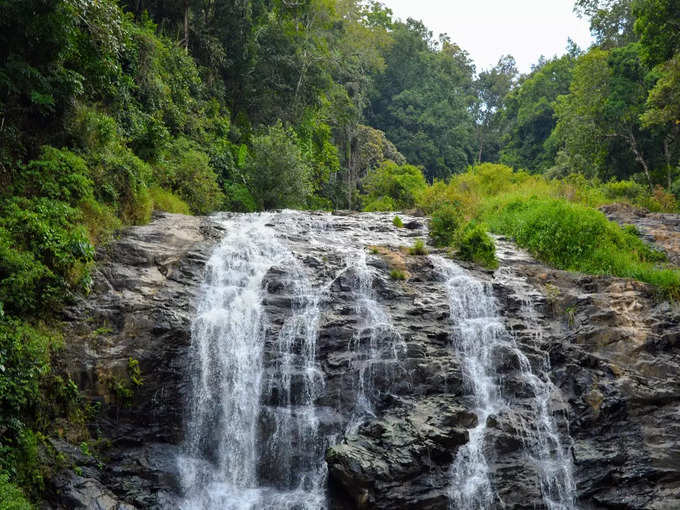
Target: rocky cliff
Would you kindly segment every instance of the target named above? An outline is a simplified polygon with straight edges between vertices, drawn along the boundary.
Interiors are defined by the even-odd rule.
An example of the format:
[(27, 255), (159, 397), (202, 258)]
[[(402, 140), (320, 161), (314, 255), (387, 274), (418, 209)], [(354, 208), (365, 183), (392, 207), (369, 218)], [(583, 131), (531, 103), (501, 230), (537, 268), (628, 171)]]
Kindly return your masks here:
[[(402, 217), (407, 228), (393, 227), (391, 214), (335, 215), (284, 212), (267, 216), (264, 229), (285, 243), (299, 267), (272, 265), (262, 283), (266, 328), (263, 370), (280, 369), (282, 332), (295, 310), (296, 290), (291, 283), (301, 269), (318, 292), (318, 333), (313, 356), (324, 381), (312, 398), (327, 467), (328, 508), (366, 508), (446, 509), (449, 505), (453, 461), (479, 423), (460, 354), (452, 347), (451, 305), (443, 275), (432, 257), (410, 254), (406, 248), (427, 232), (421, 218)], [(491, 289), (502, 325), (534, 372), (551, 384), (547, 407), (572, 466), (577, 506), (582, 508), (663, 509), (680, 508), (680, 309), (660, 300), (651, 288), (638, 282), (573, 274), (546, 268), (504, 239), (496, 240), (502, 267), (493, 273), (462, 264), (465, 274)], [(189, 375), (191, 332), (209, 255), (230, 226), (229, 216), (198, 218), (162, 214), (147, 226), (127, 229), (101, 253), (92, 294), (67, 311), (66, 349), (61, 360), (88, 399), (100, 408), (91, 428), (103, 447), (96, 458), (61, 440), (53, 444), (71, 463), (53, 479), (46, 508), (177, 508), (181, 494), (177, 460), (184, 442), (187, 403), (193, 398)], [(490, 508), (544, 508), (546, 504), (535, 458), (527, 454), (536, 438), (536, 399), (527, 383), (527, 368), (512, 347), (492, 352), (499, 390), (508, 406), (487, 418), (483, 448), (494, 493)], [(259, 398), (258, 445), (272, 435), (272, 417), (282, 405), (281, 388), (269, 383)], [(273, 486), (285, 486), (275, 458), (262, 454), (257, 467), (260, 479)], [(306, 383), (294, 372), (287, 382), (294, 391)]]

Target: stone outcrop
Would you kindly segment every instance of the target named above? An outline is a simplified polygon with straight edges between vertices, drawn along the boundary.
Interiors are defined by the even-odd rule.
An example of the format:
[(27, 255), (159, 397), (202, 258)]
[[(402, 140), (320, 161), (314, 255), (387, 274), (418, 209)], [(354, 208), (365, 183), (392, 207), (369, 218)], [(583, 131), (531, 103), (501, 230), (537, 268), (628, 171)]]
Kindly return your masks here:
[(618, 203), (601, 207), (601, 211), (611, 220), (623, 226), (631, 225), (636, 228), (644, 240), (666, 253), (670, 262), (680, 266), (680, 215), (668, 213), (652, 213), (645, 209), (636, 207), (623, 203)]
[(176, 471), (177, 444), (181, 441), (186, 390), (186, 354), (190, 341), (190, 327), (194, 312), (195, 296), (203, 281), (203, 267), (220, 235), (215, 224), (204, 218), (158, 213), (149, 225), (128, 228), (97, 254), (97, 268), (93, 275), (92, 293), (65, 311), (65, 348), (60, 354), (60, 364), (80, 388), (93, 410), (99, 410), (91, 428), (92, 435), (102, 447), (96, 457), (60, 441), (53, 441), (53, 447), (64, 456), (69, 467), (51, 480), (48, 486), (52, 508), (123, 510), (135, 508), (172, 508), (168, 503), (177, 490)]
[[(286, 232), (286, 240), (316, 285), (331, 282), (323, 301), (316, 353), (326, 382), (316, 401), (320, 431), (336, 438), (327, 451), (330, 508), (447, 509), (451, 462), (477, 422), (457, 357), (452, 349), (448, 297), (431, 259), (398, 248), (426, 234), (424, 220), (402, 216), (409, 228), (396, 229), (389, 215), (338, 215), (326, 228), (350, 234), (363, 228), (355, 241), (367, 247), (367, 263), (373, 271), (372, 294), (392, 323), (377, 336), (378, 345), (391, 347), (370, 368), (373, 414), (353, 422), (357, 400), (356, 371), (362, 369), (360, 351), (349, 348), (364, 324), (355, 294), (357, 269), (345, 268), (342, 254), (327, 245), (308, 243), (307, 226), (285, 230), (290, 217), (272, 217), (272, 227)], [(549, 376), (555, 386), (551, 407), (573, 461), (579, 506), (588, 509), (680, 509), (680, 308), (662, 300), (645, 284), (622, 279), (586, 276), (549, 269), (513, 247), (507, 239), (497, 239), (502, 267), (493, 273), (466, 266), (476, 277), (491, 282), (505, 325), (538, 372), (549, 359)], [(184, 407), (188, 393), (187, 369), (190, 326), (208, 255), (220, 235), (220, 224), (214, 220), (162, 214), (147, 226), (128, 229), (101, 254), (92, 294), (67, 311), (66, 349), (62, 362), (88, 398), (102, 409), (92, 428), (111, 444), (99, 460), (60, 440), (53, 443), (78, 469), (64, 470), (50, 481), (49, 508), (97, 508), (108, 509), (175, 508), (178, 486), (175, 458), (182, 442)], [(519, 367), (512, 353), (498, 352), (503, 394), (512, 402), (512, 411), (489, 418), (486, 448), (497, 498), (494, 508), (544, 508), (535, 470), (525, 455), (526, 432), (521, 426), (533, 402), (517, 376)], [(265, 309), (270, 320), (265, 359), (273, 363), (278, 330), (291, 310), (290, 268), (272, 267), (265, 281)], [(405, 273), (405, 281), (389, 276), (394, 267)], [(385, 235), (401, 239), (400, 244), (381, 241)], [(309, 225), (325, 217), (309, 213)]]

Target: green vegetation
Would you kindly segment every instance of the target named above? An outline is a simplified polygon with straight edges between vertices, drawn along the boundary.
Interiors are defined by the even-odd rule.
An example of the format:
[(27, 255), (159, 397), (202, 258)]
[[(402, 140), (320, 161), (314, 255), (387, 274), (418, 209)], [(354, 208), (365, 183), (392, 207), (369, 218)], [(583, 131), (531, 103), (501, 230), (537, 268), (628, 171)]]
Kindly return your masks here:
[(365, 204), (364, 211), (390, 210), (403, 210), (415, 207), (417, 195), (426, 187), (426, 181), (421, 170), (411, 165), (398, 165), (391, 161), (385, 161), (376, 169), (368, 173), (363, 182), (363, 186), (366, 191), (363, 200)]
[[(492, 69), (476, 70), (467, 53), (445, 34), (436, 39), (419, 20), (394, 21), (390, 10), (374, 0), (248, 1), (186, 2), (43, 0), (6, 0), (0, 4), (0, 427), (0, 494), (4, 505), (23, 505), (15, 486), (35, 500), (41, 487), (36, 452), (55, 419), (69, 415), (83, 429), (86, 414), (74, 383), (49, 362), (57, 349), (56, 312), (76, 294), (89, 292), (95, 247), (110, 240), (118, 227), (148, 222), (154, 210), (188, 214), (285, 208), (393, 211), (418, 208), (431, 216), (431, 240), (436, 246), (458, 248), (459, 256), (493, 268), (496, 259), (486, 229), (512, 236), (543, 260), (563, 268), (638, 278), (678, 297), (678, 273), (637, 240), (634, 232), (611, 225), (594, 208), (617, 200), (657, 211), (677, 211), (680, 174), (680, 12), (674, 0), (575, 0), (577, 12), (590, 19), (597, 44), (585, 50), (571, 44), (565, 55), (538, 62), (527, 75), (519, 75), (513, 57), (504, 55)], [(119, 399), (129, 402), (142, 377), (134, 363), (118, 386)]]
[(393, 225), (398, 228), (403, 228), (404, 225), (403, 222), (399, 216), (395, 216), (393, 220)]
[(463, 230), (460, 235), (459, 249), (458, 255), (461, 259), (471, 261), (490, 269), (494, 269), (498, 267), (498, 262), (495, 251), (495, 244), (492, 238), (488, 234), (484, 224), (469, 223)]
[(390, 271), (390, 277), (394, 280), (402, 281), (406, 279), (406, 274), (403, 270), (394, 269)]
[(429, 254), (422, 239), (417, 239), (413, 246), (409, 248), (409, 253), (412, 255), (421, 256)]
[[(486, 233), (483, 221), (494, 232), (509, 236), (539, 259), (557, 268), (596, 274), (604, 274), (637, 279), (655, 285), (668, 296), (680, 299), (680, 270), (665, 264), (665, 256), (651, 249), (638, 238), (634, 229), (623, 228), (609, 221), (595, 208), (614, 199), (659, 210), (676, 209), (673, 197), (658, 189), (653, 194), (633, 182), (603, 183), (576, 175), (563, 179), (554, 179), (517, 172), (501, 165), (483, 164), (453, 178), (447, 183), (437, 182), (421, 195), (421, 207), (432, 213), (430, 235), (438, 246), (458, 246), (460, 257), (490, 267), (496, 266), (493, 243)], [(471, 221), (462, 227), (464, 220)]]
[(456, 236), (458, 231), (461, 226), (463, 219), (460, 209), (450, 202), (443, 201), (441, 206), (433, 210), (430, 225), (429, 234), (435, 246), (440, 247), (451, 246), (456, 240)]

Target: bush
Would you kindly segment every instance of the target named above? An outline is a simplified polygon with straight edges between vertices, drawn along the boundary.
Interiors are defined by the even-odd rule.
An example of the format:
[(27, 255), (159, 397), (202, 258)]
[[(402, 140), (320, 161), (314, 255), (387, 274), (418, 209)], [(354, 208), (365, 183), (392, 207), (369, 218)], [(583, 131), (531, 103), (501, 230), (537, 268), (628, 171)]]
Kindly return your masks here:
[(148, 192), (148, 185), (151, 181), (152, 173), (151, 167), (135, 155), (132, 151), (121, 145), (116, 145), (99, 153), (92, 153), (90, 165), (92, 178), (95, 183), (95, 196), (99, 201), (112, 206), (117, 211), (117, 215), (125, 224), (142, 224), (149, 221), (153, 205)]
[(41, 312), (44, 307), (50, 308), (65, 298), (68, 288), (86, 288), (89, 283), (87, 266), (94, 258), (94, 249), (83, 227), (77, 224), (81, 217), (80, 212), (63, 202), (42, 198), (31, 199), (15, 197), (0, 203), (0, 299), (6, 311), (19, 315)]
[(434, 245), (438, 247), (450, 246), (455, 242), (458, 231), (463, 221), (462, 215), (458, 208), (450, 204), (445, 204), (432, 213), (429, 228), (429, 234)]
[(623, 199), (634, 203), (647, 194), (647, 190), (641, 185), (632, 181), (611, 181), (602, 185), (602, 189), (604, 194), (608, 199), (615, 200)]
[(369, 172), (363, 182), (363, 186), (367, 193), (363, 200), (369, 204), (364, 210), (387, 198), (391, 200), (393, 209), (405, 209), (414, 207), (418, 196), (426, 187), (425, 177), (420, 169), (411, 165), (398, 165), (391, 161), (385, 161), (376, 169)]
[(659, 268), (655, 265), (666, 260), (664, 255), (650, 248), (633, 233), (609, 221), (600, 211), (584, 206), (557, 199), (515, 199), (497, 203), (495, 208), (491, 208), (485, 215), (493, 231), (514, 237), (519, 246), (527, 249), (540, 260), (561, 269), (634, 278), (659, 286), (668, 295), (680, 297), (680, 271)]
[(21, 489), (9, 481), (9, 476), (5, 473), (0, 473), (0, 507), (4, 510), (33, 510), (33, 507), (25, 497)]
[(163, 189), (158, 186), (152, 186), (149, 191), (154, 205), (154, 209), (167, 212), (189, 215), (191, 213), (189, 205), (171, 192)]
[(409, 247), (409, 252), (412, 256), (413, 255), (421, 256), (429, 254), (422, 239), (418, 239), (410, 249)]
[(225, 190), (226, 194), (224, 207), (225, 206), (225, 210), (239, 212), (253, 212), (257, 210), (257, 204), (254, 198), (246, 186), (242, 184), (232, 182), (225, 184)]
[(367, 203), (363, 208), (363, 212), (380, 212), (395, 211), (397, 208), (394, 200), (390, 197), (380, 197)]
[(210, 158), (196, 143), (185, 138), (177, 138), (167, 149), (156, 168), (156, 177), (160, 185), (172, 191), (188, 204), (192, 212), (199, 214), (206, 214), (219, 208), (223, 204), (224, 196), (218, 184), (216, 175), (210, 167)]
[(279, 123), (268, 128), (265, 133), (253, 138), (251, 150), (245, 166), (245, 170), (248, 177), (250, 191), (259, 209), (269, 210), (279, 208), (301, 208), (305, 206), (312, 191), (312, 171), (299, 146), (297, 136), (293, 130), (284, 127)]
[(463, 230), (459, 246), (459, 250), (458, 254), (461, 259), (471, 261), (490, 269), (496, 269), (498, 266), (498, 261), (496, 257), (495, 244), (493, 240), (486, 231), (486, 227), (482, 224), (469, 223)]
[(39, 158), (29, 163), (15, 176), (13, 193), (31, 197), (44, 197), (65, 202), (75, 207), (81, 201), (93, 196), (93, 183), (89, 176), (89, 170), (84, 160), (73, 152), (48, 146), (43, 146)]
[(393, 220), (393, 225), (398, 228), (403, 228), (404, 225), (403, 222), (399, 216), (395, 216)]

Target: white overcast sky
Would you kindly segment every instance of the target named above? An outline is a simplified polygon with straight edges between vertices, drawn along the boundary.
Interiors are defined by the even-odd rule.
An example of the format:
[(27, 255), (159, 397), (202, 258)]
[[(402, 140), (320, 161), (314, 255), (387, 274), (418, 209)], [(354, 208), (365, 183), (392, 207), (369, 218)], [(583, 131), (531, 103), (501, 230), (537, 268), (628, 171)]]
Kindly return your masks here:
[(588, 21), (578, 18), (573, 12), (574, 0), (380, 0), (383, 4), (392, 9), (395, 18), (405, 20), (409, 17), (422, 20), (436, 37), (441, 33), (447, 33), (451, 39), (468, 52), (475, 63), (478, 71), (494, 66), (501, 55), (508, 54), (514, 55), (520, 72), (528, 72), (541, 55), (548, 57), (565, 53), (569, 37), (585, 50), (591, 43)]

